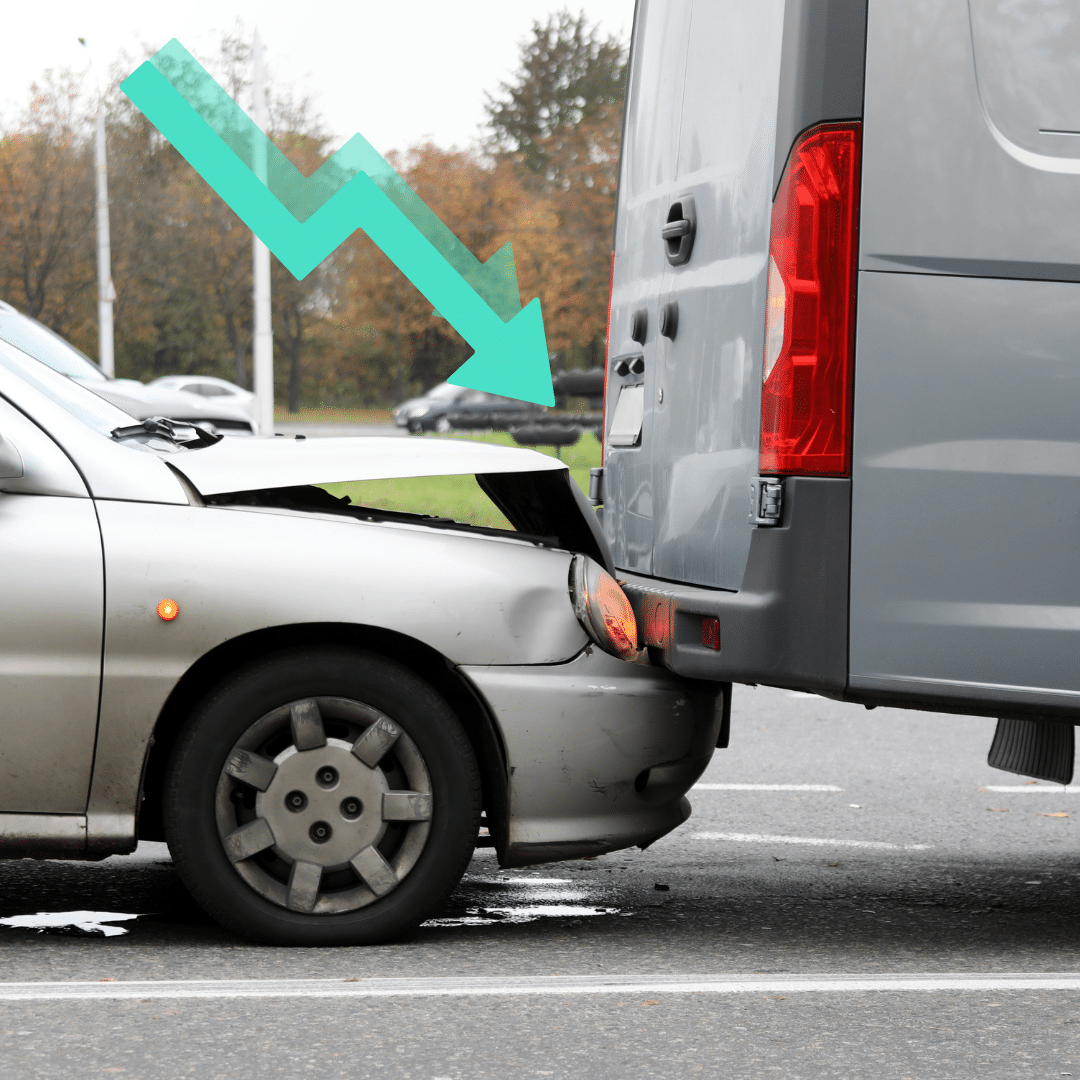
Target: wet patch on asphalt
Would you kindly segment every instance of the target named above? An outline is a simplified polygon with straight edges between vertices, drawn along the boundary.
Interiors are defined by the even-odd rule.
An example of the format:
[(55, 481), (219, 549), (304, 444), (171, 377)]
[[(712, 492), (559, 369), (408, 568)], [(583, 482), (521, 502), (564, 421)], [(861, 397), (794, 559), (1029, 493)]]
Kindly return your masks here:
[(620, 908), (595, 902), (603, 898), (600, 891), (587, 882), (566, 878), (528, 876), (516, 876), (510, 873), (498, 873), (491, 877), (466, 877), (459, 887), (447, 910), (441, 915), (422, 924), (425, 928), (469, 927), (528, 923), (550, 918), (575, 919), (628, 914)]

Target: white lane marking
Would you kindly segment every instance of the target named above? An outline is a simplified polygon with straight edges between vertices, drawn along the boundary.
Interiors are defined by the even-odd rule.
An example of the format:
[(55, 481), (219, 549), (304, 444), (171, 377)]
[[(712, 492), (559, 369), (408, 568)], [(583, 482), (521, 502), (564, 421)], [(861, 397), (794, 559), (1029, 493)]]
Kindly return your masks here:
[(769, 791), (804, 791), (827, 792), (840, 792), (844, 790), (838, 786), (825, 784), (777, 784), (755, 783), (698, 783), (693, 786), (692, 790)]
[(212, 980), (0, 983), (0, 1001), (19, 1001), (140, 999), (445, 997), (527, 995), (632, 994), (856, 992), (892, 991), (939, 992), (943, 991), (1080, 990), (1080, 973), (936, 974), (734, 975), (550, 976), (427, 978), (364, 978), (353, 981), (322, 979)]
[(1024, 785), (987, 785), (977, 789), (982, 792), (1007, 793), (1023, 793), (1058, 794), (1080, 794), (1080, 785), (1072, 785), (1066, 786), (1062, 785), (1050, 786)]
[(794, 844), (798, 845), (851, 847), (884, 850), (926, 850), (933, 846), (926, 844), (899, 844), (875, 841), (816, 838), (775, 835), (714, 832), (699, 832), (691, 834), (691, 839), (774, 844)]
[(28, 928), (38, 930), (76, 928), (89, 932), (99, 932), (106, 936), (119, 936), (127, 933), (128, 929), (108, 924), (138, 918), (139, 914), (78, 910), (62, 912), (41, 912), (31, 915), (24, 915), (0, 918), (0, 925), (16, 928)]

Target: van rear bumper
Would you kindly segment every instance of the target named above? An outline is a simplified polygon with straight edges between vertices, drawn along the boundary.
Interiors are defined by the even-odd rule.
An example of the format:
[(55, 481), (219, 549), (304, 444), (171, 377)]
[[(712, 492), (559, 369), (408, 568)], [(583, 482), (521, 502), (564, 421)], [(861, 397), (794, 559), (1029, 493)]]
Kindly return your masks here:
[[(687, 677), (728, 682), (761, 683), (835, 695), (845, 692), (848, 675), (848, 632), (851, 481), (847, 479), (792, 477), (784, 478), (782, 520), (779, 526), (755, 527), (741, 590), (735, 592), (675, 583), (622, 571), (618, 575), (632, 603), (652, 661)], [(720, 650), (703, 645), (702, 618), (715, 617), (720, 623)]]

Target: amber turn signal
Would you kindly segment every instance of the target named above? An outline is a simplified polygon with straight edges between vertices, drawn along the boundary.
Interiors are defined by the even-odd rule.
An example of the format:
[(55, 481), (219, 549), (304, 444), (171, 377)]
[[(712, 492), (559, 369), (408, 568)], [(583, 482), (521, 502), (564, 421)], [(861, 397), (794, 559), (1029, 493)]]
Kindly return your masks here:
[(156, 610), (159, 617), (164, 621), (172, 621), (178, 616), (179, 612), (178, 604), (173, 599), (163, 599), (158, 604)]

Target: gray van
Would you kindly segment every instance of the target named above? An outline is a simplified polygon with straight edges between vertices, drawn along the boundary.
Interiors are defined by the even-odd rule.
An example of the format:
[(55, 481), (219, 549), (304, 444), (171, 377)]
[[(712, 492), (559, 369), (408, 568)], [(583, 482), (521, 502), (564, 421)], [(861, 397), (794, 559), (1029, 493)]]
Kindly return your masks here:
[(617, 210), (605, 406), (605, 460), (594, 486), (609, 541), (654, 661), (693, 678), (790, 687), (849, 701), (999, 717), (991, 764), (1063, 782), (1072, 776), (1073, 731), (1080, 705), (1080, 4), (1034, 0), (637, 0)]

